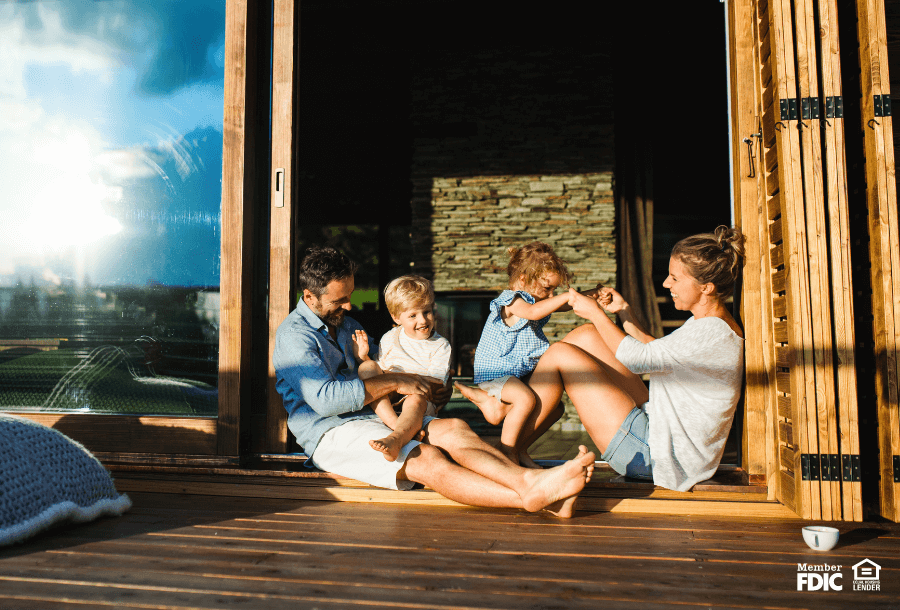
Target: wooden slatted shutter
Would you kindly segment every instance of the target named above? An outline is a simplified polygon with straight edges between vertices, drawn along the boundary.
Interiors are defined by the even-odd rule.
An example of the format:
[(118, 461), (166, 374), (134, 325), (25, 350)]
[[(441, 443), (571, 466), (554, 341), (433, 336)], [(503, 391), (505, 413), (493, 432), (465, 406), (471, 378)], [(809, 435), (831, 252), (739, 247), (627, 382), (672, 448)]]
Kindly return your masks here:
[(858, 462), (860, 454), (853, 298), (850, 249), (849, 212), (844, 124), (844, 120), (837, 108), (838, 100), (842, 99), (841, 70), (837, 4), (835, 0), (820, 0), (818, 4), (819, 28), (822, 36), (820, 65), (822, 88), (820, 95), (824, 120), (822, 125), (828, 223), (827, 229), (832, 273), (831, 280), (832, 311), (834, 332), (838, 423), (837, 438), (841, 472), (842, 519), (860, 521), (864, 518)]
[(866, 183), (872, 298), (878, 434), (880, 511), (883, 516), (894, 521), (900, 520), (900, 484), (895, 473), (900, 465), (900, 415), (898, 411), (898, 379), (900, 375), (898, 348), (900, 341), (900, 233), (898, 229), (898, 217), (892, 118), (885, 115), (884, 101), (890, 99), (884, 4), (882, 0), (856, 0), (860, 56), (862, 117), (865, 149)]
[[(857, 411), (847, 214), (842, 121), (825, 117), (825, 98), (840, 94), (840, 61), (833, 5), (825, 0), (745, 0), (731, 10), (732, 29), (751, 40), (745, 48), (733, 41), (733, 51), (751, 55), (754, 86), (755, 133), (747, 133), (746, 107), (749, 94), (738, 97), (737, 138), (751, 143), (740, 148), (756, 187), (755, 196), (742, 176), (740, 225), (748, 237), (748, 267), (745, 273), (743, 312), (747, 342), (748, 381), (745, 401), (751, 421), (759, 421), (758, 412), (764, 412), (768, 485), (773, 496), (805, 518), (862, 520), (862, 508), (859, 481), (843, 473), (844, 456), (858, 455)], [(746, 299), (748, 286), (760, 296), (756, 299)]]

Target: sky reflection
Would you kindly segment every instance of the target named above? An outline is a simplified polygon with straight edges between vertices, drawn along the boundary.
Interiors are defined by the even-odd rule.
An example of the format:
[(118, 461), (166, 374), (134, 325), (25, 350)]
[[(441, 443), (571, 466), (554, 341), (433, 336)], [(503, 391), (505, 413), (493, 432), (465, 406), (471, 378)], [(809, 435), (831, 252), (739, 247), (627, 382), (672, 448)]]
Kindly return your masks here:
[(0, 148), (3, 158), (0, 173), (0, 288), (21, 282), (108, 285), (144, 285), (151, 282), (184, 286), (218, 286), (219, 269), (225, 0), (101, 1), (66, 0), (62, 1), (0, 2)]

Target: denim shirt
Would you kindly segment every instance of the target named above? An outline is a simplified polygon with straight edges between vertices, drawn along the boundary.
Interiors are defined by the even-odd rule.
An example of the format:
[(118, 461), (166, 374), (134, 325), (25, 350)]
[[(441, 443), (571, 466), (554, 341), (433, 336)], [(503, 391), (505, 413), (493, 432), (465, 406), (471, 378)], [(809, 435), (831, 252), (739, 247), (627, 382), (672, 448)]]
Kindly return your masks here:
[[(276, 377), (276, 389), (282, 396), (288, 415), (288, 426), (307, 455), (312, 456), (322, 436), (330, 430), (352, 419), (365, 419), (377, 417), (372, 409), (364, 408), (365, 383), (357, 377), (357, 365), (352, 352), (354, 331), (362, 328), (358, 322), (346, 316), (337, 330), (337, 343), (330, 337), (327, 327), (302, 300), (277, 329), (273, 358)], [(370, 355), (374, 358), (377, 352), (376, 343), (369, 337)]]

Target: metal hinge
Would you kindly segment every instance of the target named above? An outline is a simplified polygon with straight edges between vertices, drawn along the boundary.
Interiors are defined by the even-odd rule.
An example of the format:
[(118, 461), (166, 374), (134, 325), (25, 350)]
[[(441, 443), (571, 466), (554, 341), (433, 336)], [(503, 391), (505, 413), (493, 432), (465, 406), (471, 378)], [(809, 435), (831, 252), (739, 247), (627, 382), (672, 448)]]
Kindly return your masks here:
[(807, 481), (816, 481), (820, 480), (820, 463), (819, 454), (801, 454), (801, 468), (802, 480)]
[(818, 119), (820, 118), (820, 98), (812, 97), (801, 98), (801, 116), (803, 120)]
[(829, 96), (825, 98), (825, 118), (843, 118), (843, 100), (842, 96)]
[(781, 121), (794, 120), (798, 120), (798, 103), (797, 98), (780, 99)]
[(843, 468), (843, 480), (850, 482), (857, 482), (861, 481), (860, 470), (860, 460), (859, 455), (843, 455), (841, 456)]
[[(804, 98), (791, 98), (780, 100), (780, 121), (818, 119), (823, 118), (821, 112), (822, 100), (817, 97), (808, 97)], [(824, 118), (843, 118), (843, 96), (827, 96), (824, 100)], [(880, 100), (875, 104), (880, 110), (876, 110), (876, 115), (882, 117), (877, 112), (884, 110), (884, 101)], [(890, 106), (890, 102), (888, 97), (888, 109)]]
[(823, 454), (820, 456), (821, 460), (821, 481), (840, 481), (841, 479), (840, 456), (836, 454)]
[(891, 116), (891, 100), (888, 94), (882, 95), (874, 95), (874, 117), (880, 117)]
[(893, 461), (894, 481), (895, 483), (900, 482), (900, 456), (897, 455), (893, 456)]
[[(835, 481), (856, 482), (860, 481), (859, 455), (819, 454), (801, 454), (801, 467), (802, 481)], [(895, 477), (900, 471), (900, 456), (895, 456)]]

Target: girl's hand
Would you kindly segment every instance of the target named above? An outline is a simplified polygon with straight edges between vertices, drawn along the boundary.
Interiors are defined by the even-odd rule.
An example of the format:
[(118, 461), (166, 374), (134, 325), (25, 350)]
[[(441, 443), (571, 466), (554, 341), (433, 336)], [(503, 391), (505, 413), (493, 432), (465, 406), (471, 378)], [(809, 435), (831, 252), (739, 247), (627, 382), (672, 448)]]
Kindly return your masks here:
[(354, 344), (354, 351), (353, 355), (359, 364), (370, 359), (368, 354), (369, 352), (369, 344), (368, 337), (365, 331), (358, 330), (353, 333), (352, 339)]
[(606, 310), (612, 301), (612, 296), (607, 288), (603, 287), (597, 293), (595, 298), (600, 305)]
[(603, 308), (608, 312), (616, 314), (628, 308), (629, 306), (620, 293), (611, 288), (607, 287), (603, 288), (598, 296), (598, 301)]
[(569, 305), (577, 316), (590, 320), (592, 316), (601, 311), (597, 300), (577, 292), (574, 288), (570, 288), (569, 293)]

